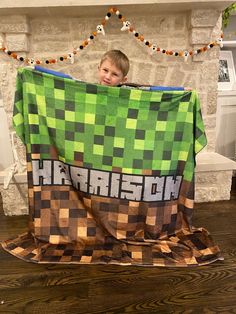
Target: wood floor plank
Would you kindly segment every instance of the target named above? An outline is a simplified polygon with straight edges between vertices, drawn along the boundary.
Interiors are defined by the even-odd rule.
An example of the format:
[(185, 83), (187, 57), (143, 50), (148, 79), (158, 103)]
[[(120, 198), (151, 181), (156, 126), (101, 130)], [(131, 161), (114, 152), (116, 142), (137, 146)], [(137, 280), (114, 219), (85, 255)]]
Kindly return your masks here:
[[(109, 265), (64, 265), (27, 263), (9, 254), (1, 248), (0, 253), (0, 313), (29, 314), (68, 314), (85, 313), (92, 314), (105, 313), (109, 314), (126, 313), (141, 313), (145, 314), (154, 313), (187, 313), (194, 313), (198, 314), (205, 313), (236, 313), (236, 202), (236, 198), (230, 201), (196, 204), (193, 224), (197, 227), (203, 227), (210, 232), (215, 242), (221, 249), (225, 260), (216, 262), (206, 266), (189, 268), (171, 268)], [(5, 217), (0, 209), (0, 241), (27, 231), (28, 216), (12, 217)]]
[(84, 284), (82, 285), (69, 285), (65, 290), (64, 286), (53, 286), (47, 287), (47, 286), (42, 289), (32, 287), (23, 289), (11, 289), (9, 292), (9, 289), (1, 289), (1, 300), (5, 302), (0, 305), (0, 313), (10, 313), (39, 314), (58, 314), (71, 313), (67, 310), (74, 307), (81, 311), (77, 313), (87, 313), (88, 307), (89, 306), (88, 302), (88, 284)]

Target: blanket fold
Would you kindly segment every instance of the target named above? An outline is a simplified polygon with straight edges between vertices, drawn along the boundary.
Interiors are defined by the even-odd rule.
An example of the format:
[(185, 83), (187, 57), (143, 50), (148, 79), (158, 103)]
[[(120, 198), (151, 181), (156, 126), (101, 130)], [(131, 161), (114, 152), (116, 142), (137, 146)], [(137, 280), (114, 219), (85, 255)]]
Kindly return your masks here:
[(160, 91), (149, 91), (132, 88), (110, 87), (76, 81), (66, 77), (58, 77), (52, 74), (39, 72), (32, 68), (18, 69), (13, 120), (15, 130), (26, 146), (30, 220), (28, 232), (3, 242), (2, 247), (12, 254), (24, 260), (39, 263), (79, 263), (160, 266), (194, 266), (207, 264), (222, 258), (219, 248), (214, 243), (207, 230), (193, 227), (192, 220), (194, 205), (194, 178), (195, 156), (206, 144), (206, 140), (198, 96), (195, 91), (166, 90)]

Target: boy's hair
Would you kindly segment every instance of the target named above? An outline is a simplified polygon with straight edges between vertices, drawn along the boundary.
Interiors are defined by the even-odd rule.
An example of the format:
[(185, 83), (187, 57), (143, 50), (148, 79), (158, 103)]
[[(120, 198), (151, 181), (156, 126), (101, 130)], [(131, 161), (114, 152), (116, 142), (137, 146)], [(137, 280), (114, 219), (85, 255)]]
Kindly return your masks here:
[(119, 50), (108, 50), (102, 57), (100, 63), (101, 66), (103, 62), (108, 59), (119, 69), (121, 70), (124, 76), (126, 76), (129, 70), (129, 60), (127, 56), (122, 52)]

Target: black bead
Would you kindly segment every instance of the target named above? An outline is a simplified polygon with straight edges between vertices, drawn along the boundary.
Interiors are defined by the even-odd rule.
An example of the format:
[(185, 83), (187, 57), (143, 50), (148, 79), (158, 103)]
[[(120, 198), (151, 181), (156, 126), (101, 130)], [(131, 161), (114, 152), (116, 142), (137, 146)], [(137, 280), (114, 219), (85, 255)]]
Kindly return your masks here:
[(136, 37), (140, 36), (139, 35), (136, 31), (135, 36)]
[(119, 13), (118, 18), (121, 19), (122, 17), (121, 13), (120, 15)]
[(201, 50), (199, 49), (197, 49), (197, 53), (201, 53)]
[(109, 11), (107, 14), (108, 17), (111, 17), (111, 13)]
[(81, 50), (84, 48), (81, 44), (80, 47)]
[(149, 43), (150, 42), (146, 41), (145, 45), (149, 45)]
[(211, 48), (215, 45), (212, 44), (210, 44), (210, 48)]
[(65, 59), (62, 57), (60, 57), (60, 61), (63, 61)]
[(22, 57), (19, 58), (20, 61), (24, 61), (24, 58)]
[(178, 56), (179, 55), (178, 52), (175, 52), (175, 56)]
[(162, 53), (165, 53), (167, 51), (164, 49), (163, 48)]
[(13, 52), (9, 51), (7, 53), (8, 55), (12, 55), (10, 54)]
[(94, 37), (92, 34), (90, 37), (91, 40), (95, 38)]
[(49, 64), (49, 61), (47, 60), (44, 62), (47, 64)]

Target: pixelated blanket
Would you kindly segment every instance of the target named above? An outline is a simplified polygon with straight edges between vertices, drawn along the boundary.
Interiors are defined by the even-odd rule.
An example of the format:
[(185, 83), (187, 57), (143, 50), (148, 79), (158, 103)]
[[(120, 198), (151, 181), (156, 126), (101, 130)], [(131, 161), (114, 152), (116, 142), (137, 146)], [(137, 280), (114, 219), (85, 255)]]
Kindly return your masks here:
[(196, 266), (210, 263), (222, 258), (219, 250), (206, 229), (193, 227), (192, 220), (194, 205), (194, 178), (195, 156), (206, 144), (206, 140), (198, 97), (195, 91), (148, 91), (132, 88), (110, 87), (87, 83), (39, 72), (29, 68), (18, 69), (13, 120), (16, 132), (25, 144), (27, 151), (27, 165), (30, 220), (27, 232), (2, 243), (3, 248), (12, 254), (24, 260), (39, 263), (111, 264), (155, 266)]

